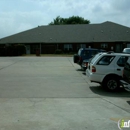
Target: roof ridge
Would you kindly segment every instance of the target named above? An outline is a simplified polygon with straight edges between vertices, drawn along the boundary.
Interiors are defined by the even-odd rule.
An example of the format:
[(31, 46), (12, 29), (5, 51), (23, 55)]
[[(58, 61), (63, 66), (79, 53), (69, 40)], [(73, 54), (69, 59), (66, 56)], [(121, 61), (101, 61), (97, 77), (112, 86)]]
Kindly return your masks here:
[(100, 24), (111, 24), (120, 26), (125, 27), (130, 29), (130, 27), (117, 23), (110, 21), (106, 21)]

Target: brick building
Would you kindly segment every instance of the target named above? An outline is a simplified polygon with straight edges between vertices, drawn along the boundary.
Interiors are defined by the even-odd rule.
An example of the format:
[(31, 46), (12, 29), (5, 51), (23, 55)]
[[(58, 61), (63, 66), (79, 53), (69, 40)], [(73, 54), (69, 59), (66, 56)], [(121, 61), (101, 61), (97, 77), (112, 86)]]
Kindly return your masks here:
[(66, 25), (55, 25), (39, 26), (35, 28), (18, 33), (10, 36), (6, 37), (0, 39), (0, 46), (12, 45), (17, 44), (24, 44), (26, 47), (26, 53), (29, 54), (35, 54), (37, 49), (39, 49), (40, 53), (43, 54), (47, 53), (47, 54), (51, 53), (55, 53), (55, 52), (58, 48), (64, 52), (77, 52), (77, 50), (81, 47), (88, 47), (95, 48), (104, 49), (108, 51), (112, 50), (116, 52), (120, 52), (126, 47), (130, 47), (130, 28), (122, 25), (121, 25), (108, 21), (100, 24), (86, 24)]

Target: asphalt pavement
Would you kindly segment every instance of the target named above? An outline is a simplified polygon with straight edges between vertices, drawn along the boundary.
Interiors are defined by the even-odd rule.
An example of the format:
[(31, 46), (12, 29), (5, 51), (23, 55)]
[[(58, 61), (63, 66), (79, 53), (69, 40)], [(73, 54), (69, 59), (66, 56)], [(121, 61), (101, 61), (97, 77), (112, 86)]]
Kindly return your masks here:
[(122, 89), (121, 91), (113, 93), (104, 91), (99, 84), (95, 83), (91, 83), (88, 78), (78, 65), (73, 63), (73, 57), (0, 57), (0, 130), (100, 130), (119, 130), (118, 125), (118, 121), (123, 119), (130, 120), (130, 93)]

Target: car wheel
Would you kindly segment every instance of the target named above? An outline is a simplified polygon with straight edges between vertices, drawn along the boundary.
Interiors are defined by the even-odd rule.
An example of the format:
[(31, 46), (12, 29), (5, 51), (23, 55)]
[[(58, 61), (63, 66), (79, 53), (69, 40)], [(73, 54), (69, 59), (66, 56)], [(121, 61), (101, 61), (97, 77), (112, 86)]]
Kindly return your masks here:
[(109, 77), (105, 78), (103, 82), (103, 86), (106, 90), (111, 91), (115, 91), (119, 89), (119, 81), (120, 80), (116, 79), (116, 77)]

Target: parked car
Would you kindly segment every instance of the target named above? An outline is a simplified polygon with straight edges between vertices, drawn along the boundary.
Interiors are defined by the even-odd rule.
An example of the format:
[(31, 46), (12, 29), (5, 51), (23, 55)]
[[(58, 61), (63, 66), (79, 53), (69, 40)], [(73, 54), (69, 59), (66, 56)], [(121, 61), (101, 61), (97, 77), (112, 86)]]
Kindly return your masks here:
[(123, 78), (124, 79), (120, 80), (121, 85), (128, 91), (130, 91), (130, 58), (128, 58), (127, 63), (126, 63), (124, 68), (123, 71)]
[(129, 54), (117, 53), (110, 52), (106, 53), (100, 53), (96, 55), (93, 57), (88, 65), (88, 67), (86, 71), (86, 74), (89, 78), (91, 82), (96, 82), (101, 84), (101, 86), (107, 90), (112, 91), (114, 91), (120, 88), (120, 82), (119, 82), (122, 78), (122, 71), (124, 67), (125, 64), (130, 56)]
[(92, 58), (83, 60), (81, 67), (84, 71), (87, 69), (88, 65), (88, 63), (92, 60), (90, 59)]
[[(81, 67), (84, 71), (87, 69), (88, 65), (89, 61), (90, 62), (92, 58), (88, 59), (83, 60)], [(104, 52), (105, 52), (105, 51), (104, 50)], [(111, 52), (112, 52), (112, 51), (111, 50)]]
[(105, 50), (92, 48), (80, 48), (77, 55), (76, 53), (73, 57), (74, 64), (75, 63), (76, 63), (80, 65), (81, 67), (83, 60), (88, 60), (94, 56), (96, 54), (100, 52), (105, 52)]
[(123, 51), (123, 53), (127, 53), (130, 54), (130, 48), (124, 48)]

